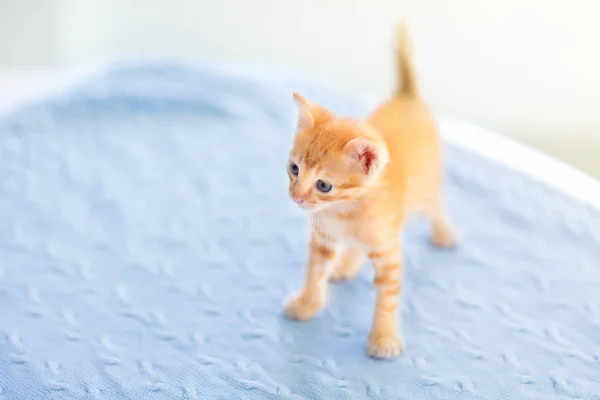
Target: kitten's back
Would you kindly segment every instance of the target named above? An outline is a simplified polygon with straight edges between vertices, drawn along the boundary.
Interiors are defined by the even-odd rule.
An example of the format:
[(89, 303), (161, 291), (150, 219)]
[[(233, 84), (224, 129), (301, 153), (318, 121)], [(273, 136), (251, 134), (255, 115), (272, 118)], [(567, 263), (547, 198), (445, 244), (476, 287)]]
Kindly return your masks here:
[[(412, 46), (406, 25), (402, 24), (398, 31), (397, 44), (397, 73), (399, 84), (392, 97), (373, 112), (368, 121), (370, 125), (376, 128), (382, 135), (388, 148), (390, 159), (384, 178), (389, 184), (386, 189), (397, 193), (394, 197), (413, 198), (415, 202), (422, 202), (439, 183), (440, 167), (440, 146), (435, 122), (427, 106), (419, 94), (416, 72), (412, 57)], [(409, 185), (409, 182), (418, 182), (418, 184)]]

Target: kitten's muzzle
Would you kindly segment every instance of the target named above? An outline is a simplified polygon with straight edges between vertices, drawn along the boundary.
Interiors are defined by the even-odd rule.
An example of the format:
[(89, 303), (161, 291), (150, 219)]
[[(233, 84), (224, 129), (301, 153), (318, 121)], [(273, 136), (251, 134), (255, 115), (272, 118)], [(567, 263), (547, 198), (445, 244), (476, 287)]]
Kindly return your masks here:
[(297, 196), (292, 195), (291, 197), (294, 202), (300, 205), (301, 204), (303, 204), (305, 200), (304, 199), (303, 197)]

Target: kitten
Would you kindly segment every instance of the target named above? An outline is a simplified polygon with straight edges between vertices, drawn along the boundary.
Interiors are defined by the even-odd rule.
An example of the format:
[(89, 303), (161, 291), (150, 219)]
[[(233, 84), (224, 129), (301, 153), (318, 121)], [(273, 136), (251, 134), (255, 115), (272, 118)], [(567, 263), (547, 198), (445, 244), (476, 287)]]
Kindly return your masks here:
[(377, 293), (372, 325), (368, 339), (368, 355), (377, 358), (397, 357), (405, 349), (399, 330), (399, 304), (402, 285), (402, 254), (399, 232), (407, 218), (417, 212), (426, 215), (431, 222), (433, 244), (442, 247), (453, 247), (454, 238), (443, 208), (441, 155), (440, 142), (434, 121), (419, 94), (407, 30), (403, 24), (398, 33), (397, 67), (400, 84), (391, 99), (384, 103), (365, 121), (343, 118), (295, 93), (294, 97), (299, 111), (298, 126), (288, 163), (289, 195), (300, 207), (310, 212), (312, 228), (306, 277), (302, 290), (287, 303), (285, 310), (289, 317), (302, 321), (310, 319), (325, 306), (329, 279), (335, 282), (347, 280), (357, 275), (366, 256), (372, 262), (375, 273), (374, 283)]

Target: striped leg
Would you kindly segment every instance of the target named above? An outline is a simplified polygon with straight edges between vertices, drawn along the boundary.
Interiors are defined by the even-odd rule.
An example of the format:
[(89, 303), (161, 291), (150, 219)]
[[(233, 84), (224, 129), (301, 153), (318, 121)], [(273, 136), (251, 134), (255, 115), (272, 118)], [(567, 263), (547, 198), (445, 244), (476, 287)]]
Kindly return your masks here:
[(285, 309), (287, 315), (291, 318), (302, 321), (310, 319), (325, 306), (327, 291), (329, 274), (333, 265), (336, 260), (336, 252), (332, 246), (324, 241), (317, 238), (313, 235), (310, 245), (310, 251), (306, 277), (303, 289), (286, 304)]
[(402, 254), (399, 242), (395, 240), (394, 242), (379, 246), (369, 253), (369, 258), (373, 264), (375, 272), (374, 282), (377, 292), (376, 302), (373, 319), (373, 324), (369, 335), (368, 354), (375, 358), (390, 358), (398, 356), (404, 349), (404, 344), (398, 332), (400, 294), (402, 285)]

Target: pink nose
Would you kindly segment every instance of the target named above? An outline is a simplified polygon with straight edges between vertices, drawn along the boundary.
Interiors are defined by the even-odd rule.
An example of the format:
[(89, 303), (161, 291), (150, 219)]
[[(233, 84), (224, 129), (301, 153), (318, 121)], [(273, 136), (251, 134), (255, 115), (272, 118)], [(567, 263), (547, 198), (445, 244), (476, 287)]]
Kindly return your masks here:
[(294, 196), (292, 198), (294, 202), (296, 202), (298, 204), (302, 204), (304, 201), (304, 199), (300, 197)]

